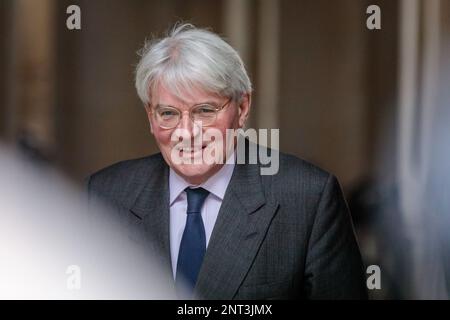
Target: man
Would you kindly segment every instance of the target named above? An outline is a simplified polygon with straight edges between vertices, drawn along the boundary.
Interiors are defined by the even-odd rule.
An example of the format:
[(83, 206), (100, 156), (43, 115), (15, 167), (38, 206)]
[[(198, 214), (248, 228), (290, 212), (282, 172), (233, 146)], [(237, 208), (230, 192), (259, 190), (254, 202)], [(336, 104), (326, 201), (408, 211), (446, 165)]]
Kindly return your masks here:
[[(140, 159), (121, 162), (100, 171), (88, 179), (89, 196), (99, 198), (114, 207), (134, 229), (132, 238), (141, 233), (171, 272), (171, 281), (181, 298), (228, 299), (288, 299), (299, 298), (322, 299), (357, 299), (366, 297), (363, 268), (349, 213), (339, 185), (335, 177), (312, 165), (295, 157), (279, 153), (279, 171), (272, 175), (261, 175), (261, 163), (239, 163), (241, 149), (236, 149), (236, 137), (227, 138), (228, 130), (243, 128), (249, 114), (251, 101), (251, 83), (238, 53), (216, 34), (187, 25), (179, 25), (165, 38), (152, 42), (143, 49), (141, 59), (136, 70), (136, 87), (147, 113), (151, 132), (155, 138), (161, 153)], [(244, 159), (252, 158), (250, 143), (245, 141)], [(216, 133), (215, 139), (197, 139), (210, 130)], [(206, 161), (208, 153), (216, 161)]]

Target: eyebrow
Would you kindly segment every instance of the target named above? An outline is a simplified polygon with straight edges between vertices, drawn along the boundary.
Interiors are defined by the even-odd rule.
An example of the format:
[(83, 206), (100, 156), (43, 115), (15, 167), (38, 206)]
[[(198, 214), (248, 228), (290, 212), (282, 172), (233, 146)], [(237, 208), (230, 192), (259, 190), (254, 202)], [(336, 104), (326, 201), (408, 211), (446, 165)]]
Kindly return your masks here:
[[(196, 106), (200, 105), (207, 104), (215, 106), (217, 106), (221, 104), (213, 101), (204, 101), (206, 102), (202, 102), (191, 105), (189, 109)], [(172, 108), (179, 109), (173, 106), (172, 105), (159, 103), (155, 105), (155, 108), (160, 107), (170, 107)]]

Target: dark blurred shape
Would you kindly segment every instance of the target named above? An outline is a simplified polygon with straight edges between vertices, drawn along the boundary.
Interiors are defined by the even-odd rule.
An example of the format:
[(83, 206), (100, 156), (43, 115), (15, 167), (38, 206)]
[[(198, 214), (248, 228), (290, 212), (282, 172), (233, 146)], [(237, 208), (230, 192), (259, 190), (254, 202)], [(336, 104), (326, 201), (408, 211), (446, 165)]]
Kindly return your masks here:
[(351, 190), (348, 200), (349, 205), (363, 257), (366, 267), (370, 265), (378, 265), (381, 270), (381, 281), (382, 285), (380, 290), (369, 290), (370, 299), (403, 299), (407, 297), (405, 290), (405, 286), (407, 283), (408, 270), (404, 263), (407, 257), (408, 251), (408, 243), (404, 235), (399, 207), (398, 206), (398, 196), (397, 187), (393, 184), (384, 186), (382, 182), (367, 178)]

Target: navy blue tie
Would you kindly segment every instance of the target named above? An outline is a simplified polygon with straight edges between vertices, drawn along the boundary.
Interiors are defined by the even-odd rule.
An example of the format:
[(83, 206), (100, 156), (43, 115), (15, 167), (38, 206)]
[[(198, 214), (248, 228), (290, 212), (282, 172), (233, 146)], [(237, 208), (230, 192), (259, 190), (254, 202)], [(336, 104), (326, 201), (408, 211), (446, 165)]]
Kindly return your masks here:
[(186, 223), (181, 242), (178, 257), (176, 275), (176, 283), (178, 295), (182, 298), (191, 298), (197, 279), (198, 275), (206, 250), (206, 240), (205, 231), (201, 215), (201, 209), (205, 200), (209, 193), (208, 191), (202, 188), (186, 188), (188, 206), (187, 207), (187, 216)]

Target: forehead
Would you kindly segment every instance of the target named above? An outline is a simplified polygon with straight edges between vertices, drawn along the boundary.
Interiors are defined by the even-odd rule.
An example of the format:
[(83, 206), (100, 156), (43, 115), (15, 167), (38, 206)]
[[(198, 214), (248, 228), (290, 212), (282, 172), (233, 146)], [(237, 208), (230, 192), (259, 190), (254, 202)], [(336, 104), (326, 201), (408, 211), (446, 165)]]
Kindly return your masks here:
[(153, 95), (152, 103), (155, 105), (160, 104), (175, 106), (188, 106), (199, 103), (206, 102), (220, 102), (221, 98), (218, 94), (214, 94), (198, 88), (193, 88), (190, 90), (184, 90), (180, 94), (176, 94), (172, 92), (165, 87), (161, 85), (156, 88), (156, 89)]

